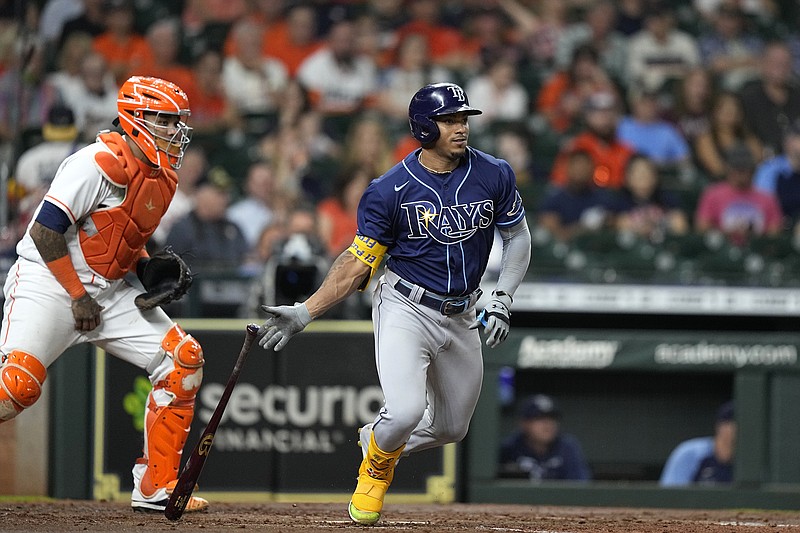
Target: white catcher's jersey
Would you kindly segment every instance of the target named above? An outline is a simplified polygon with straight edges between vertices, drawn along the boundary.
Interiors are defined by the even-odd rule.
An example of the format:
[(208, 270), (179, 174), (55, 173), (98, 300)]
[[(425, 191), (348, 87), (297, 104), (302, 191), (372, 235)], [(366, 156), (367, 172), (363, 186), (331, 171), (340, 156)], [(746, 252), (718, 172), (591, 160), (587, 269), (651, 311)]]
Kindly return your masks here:
[[(161, 308), (141, 312), (135, 305), (134, 298), (143, 291), (124, 280), (107, 280), (90, 269), (81, 250), (77, 231), (80, 226), (92, 233), (90, 213), (119, 205), (124, 199), (124, 189), (115, 186), (102, 176), (95, 165), (95, 153), (107, 149), (103, 143), (97, 142), (80, 150), (66, 159), (59, 168), (45, 199), (62, 210), (73, 224), (65, 235), (73, 265), (86, 290), (103, 308), (100, 326), (88, 333), (75, 330), (70, 297), (47, 267), (29, 234), (30, 227), (17, 247), (18, 259), (9, 271), (4, 288), (4, 310), (0, 342), (0, 352), (7, 353), (16, 349), (35, 355), (47, 368), (67, 349), (77, 344), (90, 342), (139, 367), (151, 371), (165, 357), (160, 348), (162, 337), (174, 324)], [(41, 209), (41, 204), (36, 211), (34, 219)]]
[[(85, 283), (89, 283), (97, 274), (90, 270), (82, 254), (78, 237), (78, 227), (92, 224), (89, 214), (101, 208), (109, 208), (119, 205), (124, 198), (124, 189), (115, 186), (103, 177), (95, 165), (94, 158), (95, 154), (102, 150), (108, 150), (103, 143), (98, 141), (69, 156), (60, 166), (44, 199), (62, 210), (73, 224), (67, 231), (65, 236), (73, 263), (80, 279)], [(41, 208), (41, 203), (36, 211), (25, 235), (17, 245), (17, 254), (26, 259), (46, 266), (28, 232)]]

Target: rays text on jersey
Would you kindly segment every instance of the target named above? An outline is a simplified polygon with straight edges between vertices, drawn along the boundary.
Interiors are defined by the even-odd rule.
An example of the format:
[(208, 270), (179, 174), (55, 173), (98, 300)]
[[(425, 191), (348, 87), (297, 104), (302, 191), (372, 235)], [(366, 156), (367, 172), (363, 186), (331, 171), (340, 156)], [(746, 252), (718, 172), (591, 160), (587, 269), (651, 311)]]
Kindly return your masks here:
[(478, 229), (489, 227), (493, 221), (493, 202), (489, 200), (483, 200), (465, 204), (458, 204), (439, 208), (429, 201), (405, 202), (400, 207), (405, 211), (409, 229), (408, 237), (412, 239), (431, 238), (443, 244), (454, 244), (465, 240), (472, 236)]

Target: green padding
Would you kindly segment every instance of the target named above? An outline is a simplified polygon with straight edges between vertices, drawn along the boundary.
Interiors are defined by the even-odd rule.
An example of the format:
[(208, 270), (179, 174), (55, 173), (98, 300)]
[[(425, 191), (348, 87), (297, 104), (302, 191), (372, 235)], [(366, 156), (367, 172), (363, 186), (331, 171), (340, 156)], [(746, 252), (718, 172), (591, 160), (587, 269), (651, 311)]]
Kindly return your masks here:
[(534, 485), (523, 482), (472, 483), (469, 492), (469, 502), (541, 505), (606, 506), (719, 509), (732, 508), (747, 508), (793, 510), (798, 508), (798, 493), (796, 487), (768, 487), (761, 490), (756, 490), (739, 487), (717, 488), (662, 489), (653, 484), (596, 484), (587, 485), (550, 483)]

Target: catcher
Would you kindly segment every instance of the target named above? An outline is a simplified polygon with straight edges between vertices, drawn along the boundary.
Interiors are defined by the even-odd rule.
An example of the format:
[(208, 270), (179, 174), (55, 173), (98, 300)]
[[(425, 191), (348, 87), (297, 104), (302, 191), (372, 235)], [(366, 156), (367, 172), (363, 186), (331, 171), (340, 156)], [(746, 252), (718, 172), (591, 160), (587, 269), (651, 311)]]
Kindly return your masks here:
[[(177, 173), (192, 132), (185, 122), (190, 113), (187, 95), (172, 82), (150, 77), (132, 77), (123, 84), (118, 95), (118, 121), (124, 133), (101, 131), (94, 143), (69, 156), (61, 165), (16, 250), (19, 257), (9, 271), (4, 288), (4, 313), (0, 338), (0, 423), (11, 419), (38, 401), (48, 368), (67, 348), (87, 341), (146, 371), (153, 386), (146, 404), (143, 455), (133, 467), (133, 510), (163, 512), (178, 473), (181, 454), (193, 418), (195, 397), (202, 380), (203, 352), (201, 346), (158, 306), (182, 297), (191, 284), (191, 274), (183, 261), (168, 249), (149, 258), (144, 247), (170, 204), (177, 187)], [(186, 511), (206, 510), (209, 502), (193, 496)], [(138, 275), (145, 290), (134, 286), (133, 273)]]

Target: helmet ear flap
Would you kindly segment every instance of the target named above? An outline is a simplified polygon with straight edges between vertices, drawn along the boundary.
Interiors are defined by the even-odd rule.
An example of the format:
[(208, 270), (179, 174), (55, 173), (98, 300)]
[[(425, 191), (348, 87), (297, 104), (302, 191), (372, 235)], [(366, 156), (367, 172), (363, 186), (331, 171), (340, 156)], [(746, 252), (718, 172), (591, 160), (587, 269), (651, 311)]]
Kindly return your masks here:
[(440, 132), (438, 126), (434, 120), (419, 114), (415, 114), (409, 121), (411, 128), (412, 136), (422, 144), (427, 144), (435, 142), (440, 137)]

